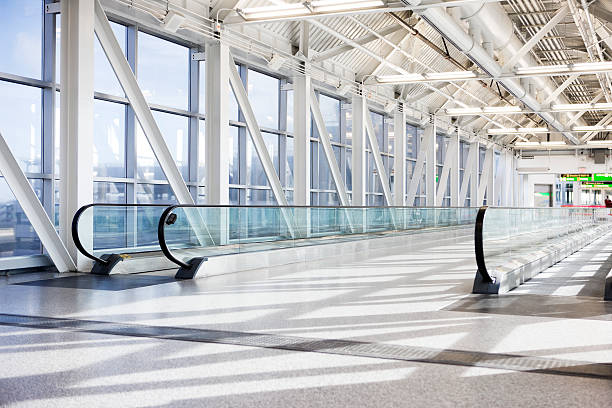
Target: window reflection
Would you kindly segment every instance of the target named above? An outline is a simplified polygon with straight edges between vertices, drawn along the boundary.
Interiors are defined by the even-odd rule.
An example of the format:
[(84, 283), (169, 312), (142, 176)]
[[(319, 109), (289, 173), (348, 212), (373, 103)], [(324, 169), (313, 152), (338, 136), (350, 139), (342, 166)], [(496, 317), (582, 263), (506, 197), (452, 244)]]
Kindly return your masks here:
[[(188, 118), (163, 112), (154, 111), (153, 115), (160, 129), (166, 143), (184, 179), (188, 180)], [(138, 169), (138, 177), (144, 179), (165, 180), (165, 176), (162, 171), (160, 166), (141, 127), (138, 125), (136, 142)]]
[(0, 130), (21, 168), (24, 172), (37, 173), (42, 172), (42, 165), (41, 161), (42, 153), (41, 124), (42, 111), (41, 102), (41, 90), (38, 88), (0, 81)]
[(121, 104), (113, 103), (100, 100), (94, 100), (94, 153), (93, 160), (94, 176), (125, 177), (125, 106)]
[[(36, 233), (30, 223), (27, 217), (8, 186), (4, 178), (0, 177), (0, 257), (31, 255), (41, 254), (41, 244)], [(43, 184), (41, 179), (31, 179), (30, 182), (38, 197), (42, 201), (42, 190)]]
[(150, 103), (164, 105), (186, 110), (188, 109), (189, 58), (189, 49), (179, 45), (139, 31), (138, 38), (138, 68), (137, 73), (138, 81), (146, 99)]
[(2, 24), (0, 24), (0, 49), (2, 53), (0, 60), (0, 72), (5, 72), (40, 79), (42, 63), (42, 19), (43, 5), (41, 0), (31, 0), (9, 1), (0, 1), (0, 14), (2, 18)]
[(279, 128), (279, 99), (280, 81), (276, 78), (251, 70), (248, 70), (248, 96), (254, 113), (259, 126), (275, 129)]

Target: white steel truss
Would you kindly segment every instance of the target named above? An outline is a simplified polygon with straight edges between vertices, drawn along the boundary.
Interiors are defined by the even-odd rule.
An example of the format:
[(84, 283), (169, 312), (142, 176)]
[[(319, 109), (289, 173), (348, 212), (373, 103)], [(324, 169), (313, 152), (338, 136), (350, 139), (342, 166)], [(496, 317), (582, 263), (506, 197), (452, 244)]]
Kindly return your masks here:
[(21, 169), (17, 161), (11, 152), (9, 146), (0, 132), (0, 173), (7, 183), (31, 224), (39, 238), (42, 244), (47, 251), (51, 260), (59, 272), (77, 271), (76, 265), (56, 231), (54, 226), (28, 180), (26, 176)]

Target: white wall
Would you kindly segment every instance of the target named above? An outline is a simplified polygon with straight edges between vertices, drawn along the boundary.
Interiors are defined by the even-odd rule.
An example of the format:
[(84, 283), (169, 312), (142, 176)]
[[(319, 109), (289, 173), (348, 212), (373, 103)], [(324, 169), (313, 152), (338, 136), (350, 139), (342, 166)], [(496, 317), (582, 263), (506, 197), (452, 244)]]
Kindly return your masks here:
[(519, 159), (517, 169), (519, 173), (550, 173), (554, 174), (583, 172), (586, 173), (603, 173), (612, 171), (612, 162), (608, 159), (606, 164), (594, 164), (593, 159), (586, 154), (555, 156), (536, 156), (532, 159)]

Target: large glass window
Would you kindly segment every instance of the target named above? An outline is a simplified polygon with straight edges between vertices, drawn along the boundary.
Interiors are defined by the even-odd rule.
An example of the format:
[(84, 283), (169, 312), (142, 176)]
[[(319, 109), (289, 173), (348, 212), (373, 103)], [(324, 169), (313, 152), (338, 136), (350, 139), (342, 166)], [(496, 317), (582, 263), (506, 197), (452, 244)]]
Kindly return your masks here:
[[(109, 94), (123, 96), (124, 93), (120, 84), (107, 58), (101, 45), (96, 37), (94, 44), (94, 89), (95, 91)], [(125, 53), (126, 39), (126, 27), (117, 23), (111, 22), (112, 29), (124, 53)]]
[(93, 160), (94, 176), (121, 177), (125, 177), (126, 173), (125, 160), (125, 106), (121, 104), (97, 100), (94, 103), (94, 153)]
[[(335, 142), (340, 142), (340, 100), (321, 94), (319, 96), (319, 104), (327, 132), (331, 140)], [(315, 131), (318, 137), (318, 132), (315, 125)]]
[(41, 97), (41, 90), (38, 88), (0, 81), (0, 130), (21, 168), (24, 172), (37, 173), (42, 172), (42, 165), (41, 161), (42, 155), (41, 122), (42, 116)]
[(139, 31), (138, 40), (138, 66), (137, 75), (140, 86), (148, 102), (154, 104), (164, 105), (185, 110), (188, 109), (189, 61), (189, 49), (185, 47)]
[(42, 27), (43, 5), (41, 0), (26, 0), (12, 1), (2, 0), (0, 4), (0, 14), (2, 18), (2, 24), (0, 24), (0, 49), (2, 53), (0, 60), (0, 72), (5, 72), (22, 76), (40, 79), (42, 63)]
[[(184, 179), (188, 180), (188, 118), (163, 112), (154, 111), (153, 115), (159, 127), (169, 149)], [(138, 177), (145, 179), (163, 180), (165, 177), (158, 163), (147, 139), (141, 127), (137, 126), (137, 151)]]
[(279, 79), (263, 74), (253, 70), (248, 70), (248, 96), (256, 119), (259, 126), (274, 129), (278, 129), (279, 125), (279, 103), (280, 81)]
[[(4, 178), (0, 177), (0, 257), (31, 255), (41, 254), (41, 245), (37, 235), (27, 218), (21, 207), (15, 198)], [(30, 180), (32, 186), (40, 199), (42, 200), (42, 180)]]
[[(247, 141), (247, 172), (249, 179), (249, 184), (255, 186), (268, 186), (269, 184), (262, 164), (254, 145), (251, 140), (250, 134)], [(261, 132), (269, 155), (272, 160), (277, 173), (278, 175), (279, 161), (278, 157), (279, 153), (278, 135), (264, 132)]]

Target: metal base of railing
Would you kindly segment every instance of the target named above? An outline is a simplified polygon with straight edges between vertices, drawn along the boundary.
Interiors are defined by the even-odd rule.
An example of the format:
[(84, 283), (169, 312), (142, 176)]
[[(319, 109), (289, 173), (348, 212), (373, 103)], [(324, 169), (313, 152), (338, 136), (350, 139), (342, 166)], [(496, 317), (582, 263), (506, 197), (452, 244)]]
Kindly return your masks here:
[(496, 281), (496, 277), (492, 277), (493, 282), (488, 282), (484, 280), (482, 274), (477, 270), (474, 281), (473, 289), (472, 293), (479, 294), (498, 294), (500, 287), (500, 283)]
[(92, 274), (103, 275), (110, 275), (114, 267), (120, 262), (124, 260), (124, 258), (117, 254), (106, 254), (99, 257), (107, 263), (102, 263), (98, 261), (95, 262), (93, 267), (91, 271)]
[(198, 273), (208, 259), (207, 257), (198, 257), (190, 259), (187, 263), (189, 267), (181, 267), (175, 275), (175, 279), (193, 279)]
[(605, 287), (604, 300), (607, 301), (612, 301), (612, 271), (610, 271), (607, 276), (605, 280)]

